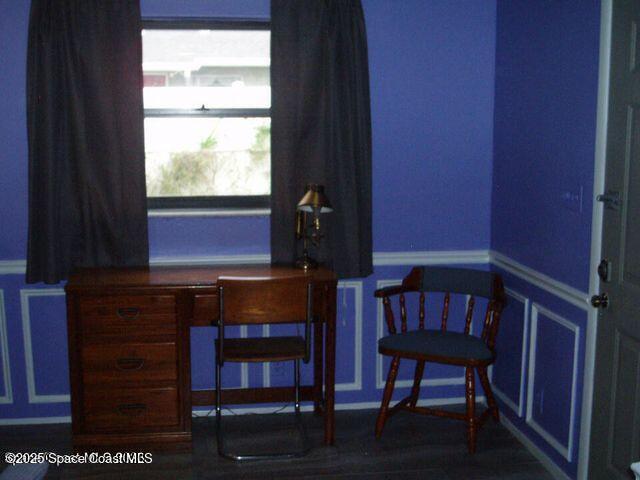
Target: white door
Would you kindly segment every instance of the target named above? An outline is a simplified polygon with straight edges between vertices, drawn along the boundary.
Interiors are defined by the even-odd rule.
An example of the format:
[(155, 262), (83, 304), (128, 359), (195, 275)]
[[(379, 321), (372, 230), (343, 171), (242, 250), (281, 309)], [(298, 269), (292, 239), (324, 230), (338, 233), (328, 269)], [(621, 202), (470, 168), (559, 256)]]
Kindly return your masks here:
[(593, 303), (600, 304), (598, 322), (590, 452), (589, 479), (600, 480), (633, 478), (628, 465), (640, 459), (640, 166), (640, 0), (613, 0), (610, 88), (606, 161), (605, 194), (601, 199), (605, 204), (603, 222), (602, 254), (600, 294)]

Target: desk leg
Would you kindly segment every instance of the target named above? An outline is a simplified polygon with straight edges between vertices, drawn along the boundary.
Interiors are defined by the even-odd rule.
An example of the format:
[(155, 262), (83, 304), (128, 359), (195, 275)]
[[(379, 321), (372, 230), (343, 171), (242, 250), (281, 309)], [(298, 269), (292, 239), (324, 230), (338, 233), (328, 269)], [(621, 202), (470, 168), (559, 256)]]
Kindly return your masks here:
[(335, 400), (335, 371), (336, 337), (336, 286), (329, 289), (327, 297), (327, 313), (325, 319), (325, 349), (326, 347), (325, 357), (325, 445), (333, 445), (335, 438), (334, 432), (335, 420), (334, 416)]
[(322, 403), (323, 369), (323, 323), (317, 321), (314, 325), (314, 387), (313, 391), (314, 403), (314, 413), (319, 416), (322, 412)]

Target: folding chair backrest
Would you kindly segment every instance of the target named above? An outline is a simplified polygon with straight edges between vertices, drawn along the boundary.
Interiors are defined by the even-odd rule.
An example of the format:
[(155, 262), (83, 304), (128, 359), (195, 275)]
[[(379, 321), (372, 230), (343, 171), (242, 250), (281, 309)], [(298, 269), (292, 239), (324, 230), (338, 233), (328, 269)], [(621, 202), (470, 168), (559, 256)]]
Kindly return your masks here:
[(311, 284), (298, 279), (257, 279), (222, 277), (218, 279), (221, 313), (225, 325), (288, 323), (303, 323), (307, 321), (307, 316), (311, 314), (312, 289)]

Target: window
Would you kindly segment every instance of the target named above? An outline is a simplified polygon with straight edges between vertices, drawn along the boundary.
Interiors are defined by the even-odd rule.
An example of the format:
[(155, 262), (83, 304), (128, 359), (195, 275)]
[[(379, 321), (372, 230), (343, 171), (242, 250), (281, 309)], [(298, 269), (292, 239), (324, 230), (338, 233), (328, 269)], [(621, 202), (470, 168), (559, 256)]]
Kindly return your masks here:
[(268, 22), (192, 21), (145, 20), (142, 31), (144, 91), (146, 175), (149, 208), (264, 208), (269, 206), (270, 184), (270, 33)]

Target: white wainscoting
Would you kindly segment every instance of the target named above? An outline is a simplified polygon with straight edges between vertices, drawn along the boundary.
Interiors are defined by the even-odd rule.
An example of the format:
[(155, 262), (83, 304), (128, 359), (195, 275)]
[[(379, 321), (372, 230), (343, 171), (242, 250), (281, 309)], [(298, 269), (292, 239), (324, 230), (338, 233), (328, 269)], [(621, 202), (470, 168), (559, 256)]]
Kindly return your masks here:
[(456, 251), (446, 250), (444, 251), (423, 251), (401, 252), (373, 252), (373, 262), (374, 266), (406, 266), (429, 265), (452, 265), (475, 264), (488, 264), (490, 261), (490, 250), (464, 250)]
[[(411, 251), (389, 252), (373, 252), (373, 266), (404, 266), (427, 265), (466, 264), (486, 264), (490, 262), (490, 250), (442, 250), (440, 251)], [(242, 264), (266, 264), (271, 262), (270, 254), (243, 254), (241, 255), (217, 255), (195, 256), (163, 256), (151, 258), (149, 263), (154, 266), (185, 265), (219, 265)], [(18, 260), (0, 260), (0, 275), (11, 274), (26, 274), (26, 260)]]
[(347, 383), (343, 382), (335, 384), (335, 391), (358, 391), (362, 390), (362, 348), (363, 326), (363, 286), (362, 281), (340, 281), (338, 284), (338, 289), (345, 289), (350, 288), (354, 290), (354, 308), (355, 312), (354, 345), (354, 356), (353, 360), (354, 370), (354, 381)]
[[(490, 263), (543, 290), (589, 313), (589, 295), (522, 264), (496, 251), (484, 250), (373, 252), (373, 264), (378, 267), (426, 265), (480, 265)], [(534, 304), (535, 310), (528, 306), (529, 299), (514, 291), (508, 291), (509, 295), (518, 301), (525, 300), (525, 330), (526, 352), (523, 344), (523, 359), (521, 365), (521, 400), (517, 403), (496, 389), (496, 394), (522, 418), (531, 398), (535, 368), (531, 360), (535, 359), (537, 316), (544, 308)], [(63, 289), (22, 289), (21, 296), (23, 333), (25, 349), (25, 366), (29, 403), (57, 403), (69, 401), (69, 395), (42, 395), (37, 393), (35, 382), (33, 354), (31, 342), (31, 321), (29, 313), (29, 298), (33, 296), (64, 295)], [(362, 389), (363, 286), (362, 281), (340, 282), (339, 288), (351, 288), (355, 290), (354, 381), (335, 385), (337, 391), (353, 391)], [(184, 264), (195, 265), (265, 264), (270, 262), (270, 254), (234, 255), (190, 257), (158, 257), (151, 259), (151, 264), (155, 266)], [(570, 435), (566, 445), (562, 445), (530, 418), (526, 422), (570, 462), (573, 454), (578, 353), (580, 328), (562, 318), (576, 335), (574, 358), (573, 384), (571, 403)], [(0, 346), (4, 365), (3, 378), (9, 392), (11, 388), (6, 321), (3, 307), (0, 311)], [(0, 262), (0, 275), (24, 275), (26, 268), (26, 260), (5, 260)], [(424, 385), (439, 386), (464, 385), (464, 376), (445, 378), (429, 378), (422, 381)], [(383, 389), (385, 383), (382, 355), (377, 355), (375, 373), (376, 389)], [(385, 326), (381, 302), (378, 300), (376, 314), (376, 339), (384, 336)], [(377, 406), (377, 401), (341, 405), (337, 408), (366, 408)], [(377, 281), (377, 288), (400, 283), (400, 279), (385, 279)], [(243, 364), (241, 372), (241, 386), (246, 387), (248, 383), (248, 368)], [(434, 404), (456, 403), (457, 398), (444, 398), (427, 401)], [(398, 380), (397, 387), (410, 387), (413, 380)], [(525, 381), (524, 373), (528, 359), (529, 367), (529, 382)], [(49, 419), (44, 417), (40, 419), (31, 419), (39, 423), (46, 423)], [(9, 403), (6, 395), (0, 398), (0, 403)], [(264, 376), (265, 385), (269, 386), (269, 373)], [(10, 421), (16, 424), (22, 423), (20, 419)], [(545, 310), (543, 314), (556, 321)], [(589, 417), (591, 412), (582, 412)]]
[(57, 296), (64, 296), (64, 290), (60, 288), (55, 288), (51, 289), (24, 289), (20, 290), (24, 347), (25, 365), (29, 403), (61, 403), (70, 401), (70, 394), (46, 395), (42, 395), (38, 394), (35, 382), (35, 376), (31, 328), (30, 306), (29, 304), (30, 298), (36, 297)]
[[(336, 391), (358, 391), (362, 390), (362, 347), (363, 325), (363, 288), (362, 281), (340, 281), (338, 284), (338, 290), (343, 289), (353, 289), (354, 293), (354, 337), (353, 354), (354, 378), (353, 382), (346, 382), (336, 383), (335, 388)], [(263, 363), (263, 387), (271, 387), (270, 363)], [(269, 325), (263, 325), (263, 336), (269, 336), (270, 330)]]
[(0, 260), (0, 275), (24, 275), (26, 272), (26, 260)]
[(11, 404), (13, 401), (10, 361), (9, 356), (9, 350), (6, 312), (5, 308), (4, 291), (0, 288), (0, 357), (2, 360), (3, 370), (2, 368), (3, 388), (4, 393), (0, 398), (0, 404)]
[[(574, 434), (576, 403), (577, 380), (580, 342), (580, 327), (548, 309), (534, 302), (531, 309), (531, 330), (527, 398), (526, 423), (570, 463), (573, 457)], [(536, 422), (533, 416), (533, 399), (535, 376), (539, 318), (541, 315), (569, 330), (574, 335), (572, 375), (570, 405), (570, 412), (568, 428), (568, 437), (565, 445)]]
[(552, 278), (545, 274), (524, 265), (496, 251), (490, 251), (490, 263), (507, 271), (535, 286), (540, 288), (560, 298), (569, 303), (587, 311), (591, 309), (589, 294)]
[(492, 383), (492, 387), (495, 394), (521, 418), (524, 414), (525, 383), (527, 359), (529, 328), (529, 320), (530, 300), (523, 295), (506, 287), (505, 293), (510, 297), (516, 301), (522, 303), (523, 307), (523, 333), (520, 371), (519, 394), (518, 404), (506, 394), (500, 390), (498, 386)]

